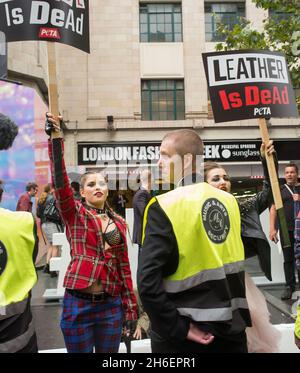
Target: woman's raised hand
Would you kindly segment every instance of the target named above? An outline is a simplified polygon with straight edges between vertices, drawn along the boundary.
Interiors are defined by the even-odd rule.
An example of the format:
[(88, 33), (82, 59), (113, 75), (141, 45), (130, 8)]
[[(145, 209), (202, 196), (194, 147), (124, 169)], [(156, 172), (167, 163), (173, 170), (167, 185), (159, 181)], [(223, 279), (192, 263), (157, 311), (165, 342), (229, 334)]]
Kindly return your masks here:
[(61, 131), (60, 127), (60, 123), (62, 120), (63, 119), (62, 116), (54, 117), (55, 116), (51, 113), (47, 112), (46, 114), (45, 129), (46, 134), (50, 136), (54, 132), (59, 132)]

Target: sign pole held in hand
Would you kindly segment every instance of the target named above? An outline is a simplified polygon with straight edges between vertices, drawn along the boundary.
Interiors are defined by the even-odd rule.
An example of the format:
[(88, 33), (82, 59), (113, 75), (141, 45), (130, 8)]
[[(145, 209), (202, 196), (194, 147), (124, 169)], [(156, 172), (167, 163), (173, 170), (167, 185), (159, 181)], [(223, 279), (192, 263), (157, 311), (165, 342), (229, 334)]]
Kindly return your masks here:
[[(270, 139), (265, 118), (275, 117), (284, 118), (299, 116), (295, 100), (294, 90), (291, 82), (285, 57), (282, 53), (265, 50), (239, 50), (235, 51), (204, 53), (203, 60), (215, 123), (248, 119), (258, 119), (262, 140), (267, 145)], [(268, 155), (266, 151), (266, 158), (274, 200), (283, 239), (283, 247), (290, 247), (290, 242), (276, 170), (273, 155)]]
[[(48, 64), (48, 86), (49, 106), (49, 110), (53, 115), (57, 120), (59, 115), (58, 92), (57, 83), (56, 62), (55, 43), (51, 42), (47, 42)], [(63, 187), (62, 159), (62, 150), (61, 141), (59, 140), (61, 136), (61, 132), (56, 131), (52, 131), (51, 135), (52, 143), (52, 154), (55, 154), (54, 161), (54, 179), (55, 187), (58, 188)], [(58, 119), (56, 124), (60, 125), (60, 121)]]
[[(7, 42), (31, 40), (38, 40), (47, 41), (48, 61), (48, 69), (49, 83), (48, 87), (49, 103), (49, 110), (57, 119), (59, 115), (57, 80), (56, 68), (55, 42), (69, 45), (88, 53), (90, 52), (89, 31), (89, 0), (63, 1), (53, 1), (49, 0), (41, 1), (22, 0), (6, 1), (0, 0), (0, 19), (1, 31), (5, 34)], [(62, 163), (62, 143), (60, 139), (61, 136), (59, 132), (51, 132), (52, 144), (54, 159), (54, 176), (55, 187), (59, 188), (63, 186)], [(18, 21), (14, 20), (18, 17)]]
[[(58, 95), (57, 80), (56, 65), (56, 61), (55, 44), (52, 42), (47, 42), (48, 62), (48, 85), (49, 107), (49, 111), (53, 114), (55, 118), (58, 118), (59, 114)], [(53, 130), (51, 137), (52, 138), (57, 138), (61, 137), (60, 133), (58, 132), (54, 132)], [(59, 120), (58, 123), (59, 125)]]
[[(289, 237), (288, 229), (285, 217), (282, 199), (280, 189), (277, 173), (275, 165), (273, 153), (269, 155), (266, 151), (265, 155), (269, 174), (273, 197), (279, 222), (281, 234), (282, 234), (283, 248), (292, 246), (291, 245)], [(258, 121), (262, 140), (265, 144), (269, 143), (270, 139), (267, 126), (267, 122), (265, 118), (259, 118)]]

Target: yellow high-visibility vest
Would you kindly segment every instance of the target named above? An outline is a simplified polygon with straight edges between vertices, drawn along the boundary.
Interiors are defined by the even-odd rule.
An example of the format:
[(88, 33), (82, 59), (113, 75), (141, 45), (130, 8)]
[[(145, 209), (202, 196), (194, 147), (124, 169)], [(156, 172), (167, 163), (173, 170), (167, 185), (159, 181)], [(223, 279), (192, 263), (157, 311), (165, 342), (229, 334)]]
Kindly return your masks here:
[(295, 324), (295, 334), (300, 340), (300, 302), (298, 303), (297, 312), (297, 316)]
[(233, 323), (237, 324), (239, 330), (243, 330), (244, 326), (239, 317), (232, 316), (237, 310), (243, 314), (243, 319), (247, 322), (249, 318), (248, 307), (245, 294), (244, 273), (244, 249), (241, 237), (241, 224), (239, 208), (235, 198), (230, 194), (212, 187), (205, 182), (178, 188), (172, 191), (154, 198), (150, 201), (145, 211), (144, 232), (147, 221), (147, 215), (150, 207), (156, 200), (163, 210), (171, 223), (176, 238), (179, 255), (178, 267), (174, 273), (164, 278), (165, 291), (169, 293), (175, 303), (179, 313), (196, 321), (228, 321), (234, 319)]
[(2, 266), (5, 267), (0, 269), (0, 306), (4, 307), (21, 302), (28, 297), (29, 292), (37, 281), (37, 277), (32, 257), (35, 245), (34, 226), (34, 219), (31, 213), (25, 212), (13, 212), (0, 207), (0, 238), (1, 246)]

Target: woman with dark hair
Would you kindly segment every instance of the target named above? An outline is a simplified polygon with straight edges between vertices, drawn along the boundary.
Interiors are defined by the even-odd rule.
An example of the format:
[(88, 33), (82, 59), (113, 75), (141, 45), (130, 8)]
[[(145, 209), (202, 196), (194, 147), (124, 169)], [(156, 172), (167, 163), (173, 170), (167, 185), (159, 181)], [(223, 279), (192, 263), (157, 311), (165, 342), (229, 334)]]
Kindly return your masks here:
[(8, 117), (0, 113), (0, 150), (5, 150), (9, 149), (12, 145), (14, 140), (18, 133), (18, 128), (16, 124)]
[[(265, 146), (263, 143), (260, 149), (265, 178), (263, 185), (263, 190), (254, 196), (241, 201), (237, 199), (241, 215), (242, 239), (245, 251), (245, 257), (248, 258), (257, 255), (261, 267), (267, 278), (272, 281), (271, 272), (271, 264), (270, 247), (260, 222), (259, 215), (270, 206), (271, 190), (268, 171), (266, 166), (265, 155)], [(263, 295), (256, 286), (250, 276), (246, 273), (245, 277), (246, 293), (252, 323), (252, 327), (246, 329), (248, 346), (249, 352), (261, 352), (265, 353), (278, 351), (278, 345), (281, 334), (269, 323), (269, 313), (265, 299)], [(204, 180), (209, 184), (223, 191), (230, 193), (231, 189), (230, 177), (224, 167), (214, 162), (206, 162), (204, 165)], [(272, 140), (267, 147), (268, 154), (272, 154), (275, 152)]]
[[(66, 233), (71, 249), (71, 261), (67, 269), (64, 281), (65, 292), (61, 322), (61, 327), (68, 352), (92, 352), (94, 347), (96, 352), (109, 353), (118, 351), (121, 338), (123, 320), (126, 333), (134, 329), (137, 318), (137, 308), (136, 299), (133, 290), (126, 240), (126, 224), (123, 218), (115, 213), (107, 204), (108, 188), (107, 182), (101, 173), (95, 172), (87, 172), (80, 177), (80, 193), (85, 202), (75, 200), (66, 171), (63, 156), (63, 141), (59, 137), (49, 142), (49, 154), (56, 195), (58, 206), (66, 228)], [(46, 133), (59, 131), (58, 123), (51, 114), (47, 114)], [(54, 162), (60, 162), (61, 179), (54, 171)], [(61, 147), (62, 151), (60, 154), (52, 153), (52, 145)]]

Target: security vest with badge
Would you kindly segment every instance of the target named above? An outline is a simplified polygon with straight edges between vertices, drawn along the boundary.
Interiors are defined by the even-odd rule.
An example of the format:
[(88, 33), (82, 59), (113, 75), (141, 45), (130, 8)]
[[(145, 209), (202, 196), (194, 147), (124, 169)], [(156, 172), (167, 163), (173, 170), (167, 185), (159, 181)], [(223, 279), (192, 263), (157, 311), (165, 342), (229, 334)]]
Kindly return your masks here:
[(174, 302), (179, 313), (196, 322), (205, 323), (218, 323), (223, 324), (229, 334), (234, 334), (245, 330), (245, 327), (251, 325), (250, 316), (245, 294), (244, 273), (244, 250), (241, 238), (241, 225), (239, 207), (234, 197), (230, 194), (212, 187), (206, 183), (200, 183), (177, 189), (157, 197), (156, 200), (170, 221), (177, 241), (179, 256), (179, 261), (177, 269), (173, 274), (164, 278), (164, 285), (169, 298)]
[(36, 253), (37, 243), (35, 222), (32, 214), (27, 212), (13, 212), (0, 207), (0, 353), (7, 352), (16, 352), (24, 349), (35, 333), (30, 310), (30, 292), (37, 280), (37, 277), (34, 265), (34, 257)]

